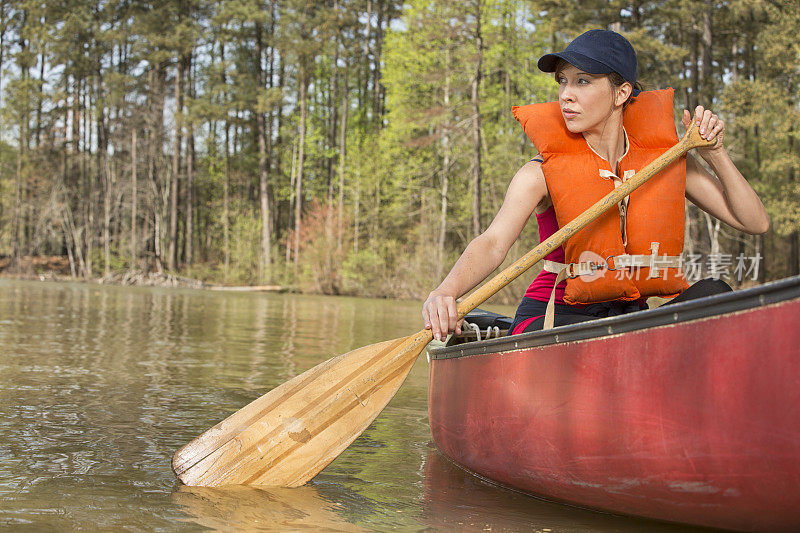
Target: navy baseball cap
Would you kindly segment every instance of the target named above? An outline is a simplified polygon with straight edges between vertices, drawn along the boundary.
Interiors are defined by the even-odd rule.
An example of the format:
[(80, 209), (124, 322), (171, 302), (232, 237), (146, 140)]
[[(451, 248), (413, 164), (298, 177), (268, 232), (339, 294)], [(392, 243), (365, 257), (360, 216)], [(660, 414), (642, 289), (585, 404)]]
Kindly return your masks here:
[[(585, 72), (593, 74), (605, 74), (616, 72), (621, 75), (623, 79), (635, 86), (638, 76), (638, 65), (636, 52), (628, 40), (618, 33), (608, 30), (594, 29), (586, 32), (577, 37), (567, 46), (563, 52), (544, 55), (538, 60), (538, 68), (544, 72), (554, 72), (559, 58), (564, 60)], [(640, 91), (634, 88), (632, 93), (635, 97)]]

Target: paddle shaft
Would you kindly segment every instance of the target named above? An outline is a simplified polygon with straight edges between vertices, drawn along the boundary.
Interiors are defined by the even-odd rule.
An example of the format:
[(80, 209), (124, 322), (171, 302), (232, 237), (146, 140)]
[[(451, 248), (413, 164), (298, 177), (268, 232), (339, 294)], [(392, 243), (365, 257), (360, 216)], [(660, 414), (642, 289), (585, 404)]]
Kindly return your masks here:
[[(413, 335), (360, 348), (325, 361), (263, 395), (191, 441), (174, 454), (172, 464), (175, 474), (187, 485), (217, 486), (235, 484), (252, 484), (278, 486), (299, 486), (311, 479), (362, 433), (391, 399), (404, 380), (418, 356), (432, 338), (432, 330), (423, 330)], [(460, 317), (471, 311), (650, 178), (692, 148), (712, 144), (700, 138), (694, 124), (681, 141), (626, 182), (466, 298), (458, 307)]]
[(694, 148), (714, 145), (716, 141), (707, 141), (700, 136), (697, 125), (693, 122), (681, 140), (633, 176), (552, 235), (472, 293), (458, 304), (457, 308), (459, 320), (514, 280), (578, 232), (676, 160)]

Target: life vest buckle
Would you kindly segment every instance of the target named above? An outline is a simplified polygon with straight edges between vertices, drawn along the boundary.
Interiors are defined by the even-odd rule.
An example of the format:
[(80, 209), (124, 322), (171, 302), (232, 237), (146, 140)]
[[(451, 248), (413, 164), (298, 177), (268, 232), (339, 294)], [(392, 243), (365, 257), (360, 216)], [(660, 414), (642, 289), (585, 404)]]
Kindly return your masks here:
[(607, 268), (606, 262), (588, 261), (579, 263), (571, 263), (565, 266), (564, 271), (566, 277), (572, 279), (582, 276), (592, 276), (599, 270)]
[(578, 274), (575, 273), (574, 270), (576, 263), (569, 263), (565, 268), (565, 274), (567, 278), (573, 279), (578, 277)]

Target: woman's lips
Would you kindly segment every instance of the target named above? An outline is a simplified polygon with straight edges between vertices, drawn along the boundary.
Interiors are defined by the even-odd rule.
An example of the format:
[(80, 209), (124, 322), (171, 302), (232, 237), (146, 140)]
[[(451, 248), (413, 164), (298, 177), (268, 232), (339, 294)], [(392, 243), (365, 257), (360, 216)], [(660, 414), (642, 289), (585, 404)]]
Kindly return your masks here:
[(565, 119), (569, 119), (574, 118), (578, 115), (578, 112), (574, 111), (575, 110), (568, 109), (564, 108), (566, 109), (562, 109), (562, 115), (563, 115)]

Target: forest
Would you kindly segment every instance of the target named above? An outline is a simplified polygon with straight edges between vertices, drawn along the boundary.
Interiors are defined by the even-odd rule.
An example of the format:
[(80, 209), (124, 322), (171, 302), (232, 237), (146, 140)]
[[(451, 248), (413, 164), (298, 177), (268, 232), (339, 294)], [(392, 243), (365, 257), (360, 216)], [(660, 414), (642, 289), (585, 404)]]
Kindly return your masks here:
[[(537, 71), (536, 60), (590, 28), (608, 28), (624, 34), (638, 50), (640, 79), (647, 89), (675, 88), (676, 115), (699, 104), (713, 108), (726, 121), (725, 145), (768, 209), (772, 226), (764, 236), (743, 235), (687, 203), (685, 252), (696, 259), (699, 275), (720, 275), (735, 287), (800, 274), (800, 94), (800, 2), (793, 0), (465, 0), (316, 0), (91, 0), (0, 0), (0, 256), (5, 273), (30, 271), (37, 258), (61, 258), (67, 277), (114, 282), (157, 273), (228, 285), (275, 285), (305, 292), (422, 299), (441, 280), (468, 242), (490, 224), (514, 172), (536, 152), (511, 114), (511, 106), (556, 99), (557, 88), (552, 76)], [(506, 261), (516, 259), (538, 243), (536, 223), (531, 221)], [(516, 301), (530, 277), (505, 289), (498, 301)]]

